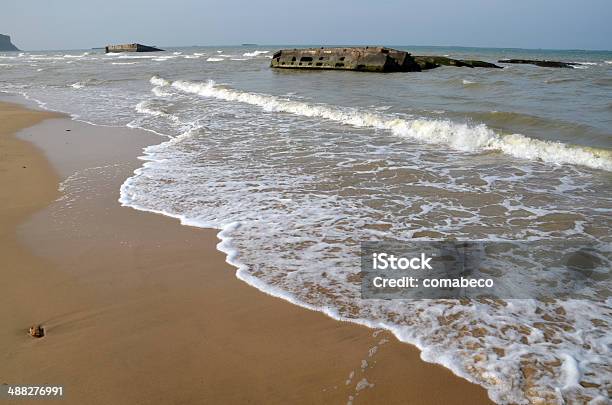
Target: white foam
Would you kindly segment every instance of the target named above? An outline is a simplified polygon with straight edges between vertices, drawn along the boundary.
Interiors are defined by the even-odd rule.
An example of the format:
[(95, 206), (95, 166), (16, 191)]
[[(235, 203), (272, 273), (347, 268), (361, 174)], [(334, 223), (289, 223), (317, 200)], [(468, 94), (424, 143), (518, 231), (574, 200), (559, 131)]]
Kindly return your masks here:
[(89, 52), (84, 52), (84, 53), (76, 55), (72, 54), (66, 54), (62, 56), (65, 58), (81, 58), (86, 56), (90, 54)]
[(271, 51), (261, 51), (257, 50), (252, 52), (247, 52), (243, 53), (243, 56), (248, 57), (256, 57), (259, 55), (263, 55), (268, 53)]
[(155, 76), (154, 76), (150, 79), (150, 83), (154, 85), (155, 86), (161, 86), (161, 87), (165, 86), (169, 86), (171, 83), (171, 82), (165, 79)]
[(162, 97), (167, 97), (171, 96), (171, 93), (167, 91), (164, 90), (164, 87), (156, 86), (151, 90), (154, 95), (161, 98)]
[(270, 95), (245, 92), (217, 86), (215, 82), (211, 80), (205, 83), (178, 80), (169, 84), (174, 88), (186, 92), (228, 101), (244, 103), (261, 107), (266, 111), (284, 112), (307, 117), (316, 117), (356, 127), (367, 127), (391, 131), (394, 135), (432, 144), (443, 144), (458, 150), (467, 152), (498, 151), (517, 158), (536, 160), (558, 164), (575, 164), (608, 171), (612, 171), (612, 159), (610, 152), (556, 142), (534, 139), (520, 134), (502, 135), (495, 132), (483, 124), (475, 125), (457, 123), (447, 120), (415, 119), (410, 120), (352, 108), (332, 106), (323, 104), (313, 104), (281, 98)]
[(86, 86), (85, 85), (85, 84), (81, 82), (77, 82), (72, 84), (69, 86), (75, 89), (80, 89)]
[(564, 378), (564, 382), (563, 389), (570, 389), (579, 386), (579, 382), (581, 377), (581, 374), (576, 360), (572, 355), (565, 353), (562, 357), (563, 359), (562, 370)]
[(174, 115), (158, 109), (152, 108), (150, 100), (146, 100), (139, 103), (135, 106), (136, 111), (140, 113), (158, 117), (164, 117), (176, 123), (180, 123), (180, 119)]
[(224, 61), (224, 59), (222, 58), (211, 57), (207, 58), (207, 61), (210, 62), (215, 62)]

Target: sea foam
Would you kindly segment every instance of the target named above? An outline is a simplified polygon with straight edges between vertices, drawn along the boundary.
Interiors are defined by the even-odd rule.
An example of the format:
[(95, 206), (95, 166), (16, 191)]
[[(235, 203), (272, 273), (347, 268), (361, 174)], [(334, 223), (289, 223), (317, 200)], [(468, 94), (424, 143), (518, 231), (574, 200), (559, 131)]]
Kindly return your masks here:
[(270, 52), (268, 51), (261, 51), (255, 50), (257, 51), (243, 53), (243, 56), (250, 57), (257, 57), (255, 56), (266, 54)]
[[(324, 104), (314, 104), (282, 98), (271, 95), (251, 93), (218, 86), (214, 81), (202, 82), (194, 82), (179, 80), (165, 84), (181, 91), (228, 101), (244, 103), (261, 107), (266, 111), (284, 112), (307, 117), (315, 117), (357, 127), (366, 127), (390, 131), (395, 135), (431, 144), (443, 144), (457, 150), (469, 152), (498, 151), (517, 158), (543, 161), (548, 163), (581, 165), (596, 169), (612, 171), (612, 154), (608, 151), (531, 138), (521, 134), (503, 135), (495, 132), (484, 124), (473, 125), (453, 122), (449, 120), (409, 119), (366, 111), (354, 108), (333, 106)], [(154, 85), (161, 79), (155, 76), (150, 80)]]
[(90, 54), (89, 52), (84, 52), (84, 53), (76, 55), (70, 54), (66, 54), (62, 56), (65, 58), (81, 58), (86, 56)]

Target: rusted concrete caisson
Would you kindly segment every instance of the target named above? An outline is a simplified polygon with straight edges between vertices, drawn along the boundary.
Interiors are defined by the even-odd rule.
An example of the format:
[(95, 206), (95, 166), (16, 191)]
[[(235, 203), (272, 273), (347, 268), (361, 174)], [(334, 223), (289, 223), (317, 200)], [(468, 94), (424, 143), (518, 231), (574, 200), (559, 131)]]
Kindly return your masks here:
[(301, 69), (324, 69), (347, 70), (377, 72), (398, 72), (421, 71), (420, 67), (414, 60), (410, 53), (383, 47), (363, 47), (329, 48), (288, 49), (281, 50), (275, 53), (271, 62), (271, 67), (276, 68)]
[(132, 44), (111, 45), (105, 46), (105, 53), (131, 52), (151, 52), (164, 51), (161, 49), (136, 43)]

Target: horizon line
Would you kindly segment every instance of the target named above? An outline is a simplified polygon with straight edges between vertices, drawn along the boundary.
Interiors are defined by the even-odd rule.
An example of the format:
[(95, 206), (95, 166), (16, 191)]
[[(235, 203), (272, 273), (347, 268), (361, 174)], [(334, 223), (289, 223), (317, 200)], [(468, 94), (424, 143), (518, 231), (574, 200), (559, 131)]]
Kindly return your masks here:
[[(576, 51), (599, 52), (612, 52), (612, 49), (598, 49), (576, 48), (536, 48), (514, 47), (481, 46), (461, 45), (421, 45), (411, 44), (407, 45), (393, 44), (389, 45), (381, 44), (332, 44), (325, 45), (317, 44), (308, 44), (304, 43), (298, 44), (273, 44), (243, 43), (246, 45), (240, 44), (211, 44), (207, 45), (203, 44), (183, 45), (152, 45), (168, 48), (208, 47), (283, 47), (341, 47), (372, 46), (395, 47), (420, 47), (443, 48), (459, 48), (516, 50), (539, 51)], [(57, 48), (18, 50), (22, 52), (51, 51), (71, 51), (88, 50), (104, 48), (107, 45), (84, 48)], [(8, 52), (15, 52), (13, 51), (5, 51)]]

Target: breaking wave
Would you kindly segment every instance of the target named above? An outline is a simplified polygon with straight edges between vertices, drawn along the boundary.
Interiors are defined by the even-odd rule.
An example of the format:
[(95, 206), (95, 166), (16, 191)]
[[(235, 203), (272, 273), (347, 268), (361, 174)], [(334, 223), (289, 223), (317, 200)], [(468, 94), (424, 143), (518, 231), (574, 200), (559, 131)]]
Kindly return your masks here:
[(78, 55), (68, 54), (63, 55), (64, 58), (81, 58), (86, 56), (90, 54), (89, 52), (85, 52), (83, 53)]
[(363, 111), (356, 108), (340, 107), (321, 104), (313, 104), (286, 99), (271, 95), (251, 93), (218, 86), (214, 81), (202, 82), (194, 82), (179, 80), (173, 82), (154, 76), (150, 83), (159, 86), (170, 86), (180, 91), (223, 100), (244, 103), (261, 107), (266, 111), (284, 112), (307, 117), (317, 117), (347, 125), (358, 127), (367, 127), (391, 131), (394, 135), (432, 144), (443, 144), (457, 150), (471, 152), (498, 151), (517, 158), (535, 160), (557, 164), (574, 164), (612, 172), (612, 153), (608, 150), (571, 145), (560, 142), (539, 140), (519, 134), (503, 135), (495, 132), (484, 124), (474, 125), (453, 122), (449, 120), (409, 119)]
[(243, 53), (243, 56), (250, 57), (257, 57), (255, 56), (266, 54), (270, 52), (271, 51), (256, 51), (252, 52), (249, 52)]

